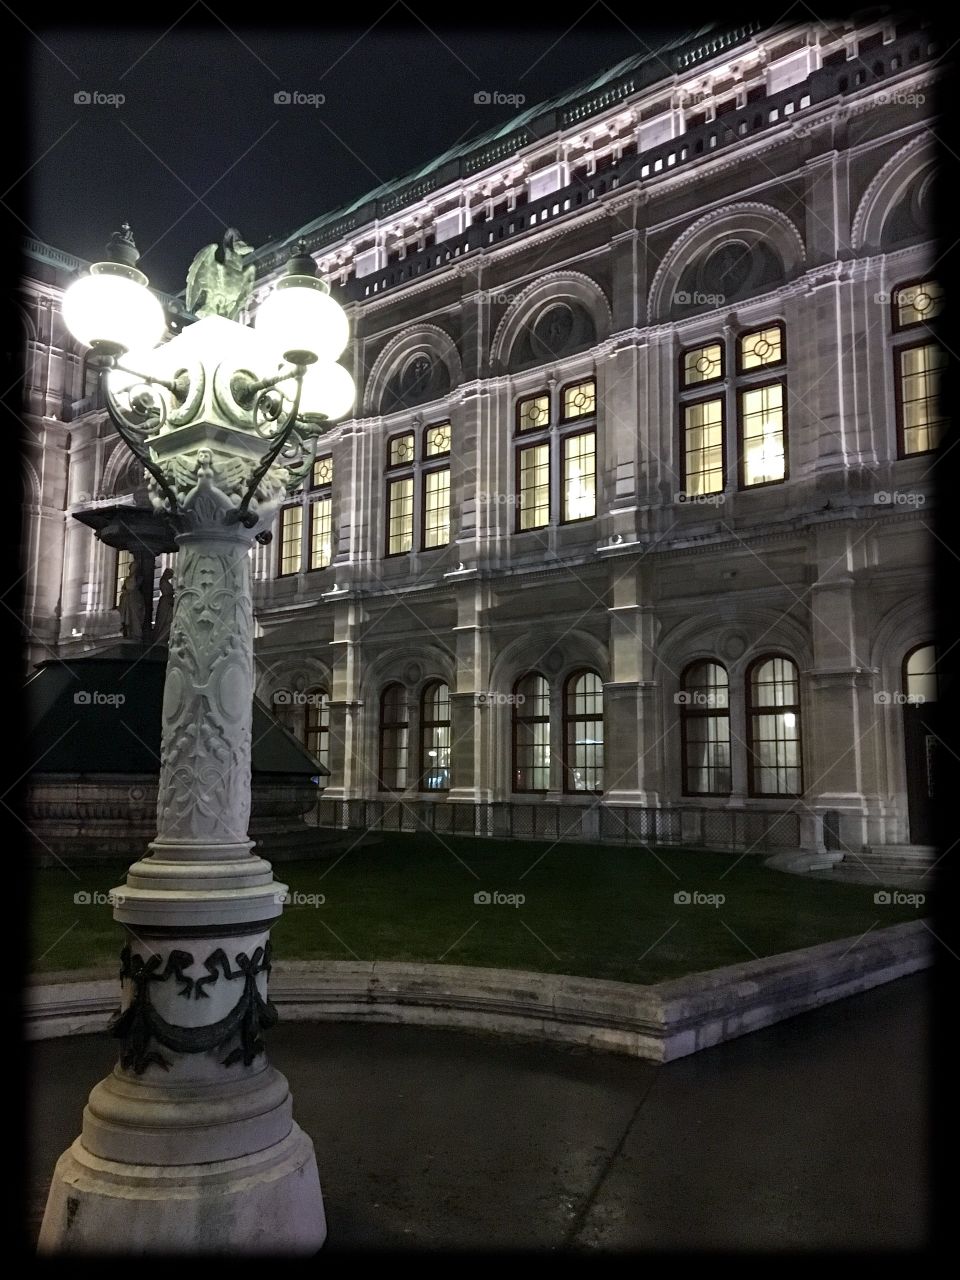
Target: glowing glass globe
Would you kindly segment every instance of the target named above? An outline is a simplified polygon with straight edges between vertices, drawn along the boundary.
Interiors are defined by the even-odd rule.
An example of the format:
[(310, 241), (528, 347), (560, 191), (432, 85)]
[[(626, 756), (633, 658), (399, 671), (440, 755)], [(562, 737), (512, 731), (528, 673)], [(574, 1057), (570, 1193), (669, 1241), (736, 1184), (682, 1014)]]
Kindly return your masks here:
[(132, 275), (115, 269), (112, 264), (94, 264), (90, 274), (77, 280), (65, 291), (62, 304), (62, 314), (65, 325), (77, 341), (84, 345), (106, 347), (119, 351), (126, 351), (133, 347), (150, 349), (158, 344), (166, 331), (166, 322), (162, 306), (155, 296), (134, 275), (146, 279), (138, 271)]
[[(299, 418), (310, 420), (325, 419), (335, 421), (347, 415), (354, 403), (356, 390), (353, 378), (343, 366), (332, 362), (319, 362), (308, 367), (304, 377), (298, 413)], [(284, 394), (292, 398), (296, 388), (295, 379), (290, 379), (281, 384)]]
[(314, 360), (332, 362), (343, 352), (349, 337), (349, 327), (346, 313), (330, 296), (324, 284), (315, 278), (303, 275), (291, 275), (282, 278), (257, 310), (254, 323), (259, 334), (287, 359), (295, 363), (310, 363)]

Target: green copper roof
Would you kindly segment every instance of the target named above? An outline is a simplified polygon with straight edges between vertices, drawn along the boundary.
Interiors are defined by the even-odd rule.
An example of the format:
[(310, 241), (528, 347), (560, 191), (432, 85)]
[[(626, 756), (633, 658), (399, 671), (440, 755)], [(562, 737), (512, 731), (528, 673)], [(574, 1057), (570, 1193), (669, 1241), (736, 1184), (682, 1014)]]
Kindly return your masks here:
[[(483, 134), (443, 152), (418, 169), (368, 191), (349, 204), (314, 219), (287, 236), (260, 247), (254, 256), (263, 275), (282, 261), (284, 248), (303, 235), (311, 246), (338, 239), (376, 217), (389, 217), (394, 211), (417, 201), (437, 187), (485, 168), (556, 130), (566, 128), (609, 109), (611, 105), (747, 40), (769, 24), (753, 21), (732, 28), (716, 22), (672, 39), (651, 50), (627, 58), (560, 95), (534, 105)], [(376, 205), (359, 218), (350, 217), (374, 201)]]

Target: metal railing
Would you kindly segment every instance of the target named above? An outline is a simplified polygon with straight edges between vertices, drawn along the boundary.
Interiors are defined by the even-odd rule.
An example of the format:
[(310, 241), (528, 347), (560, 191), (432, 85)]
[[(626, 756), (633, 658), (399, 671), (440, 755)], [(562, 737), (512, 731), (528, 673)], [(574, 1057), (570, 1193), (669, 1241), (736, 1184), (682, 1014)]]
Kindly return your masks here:
[(319, 798), (317, 820), (319, 827), (339, 830), (456, 835), (495, 839), (564, 841), (594, 843), (675, 845), (763, 852), (771, 848), (791, 848), (800, 846), (800, 818), (796, 812), (721, 810), (673, 806), (660, 808), (601, 804), (578, 805), (504, 801), (479, 803), (452, 801), (385, 799), (340, 799)]

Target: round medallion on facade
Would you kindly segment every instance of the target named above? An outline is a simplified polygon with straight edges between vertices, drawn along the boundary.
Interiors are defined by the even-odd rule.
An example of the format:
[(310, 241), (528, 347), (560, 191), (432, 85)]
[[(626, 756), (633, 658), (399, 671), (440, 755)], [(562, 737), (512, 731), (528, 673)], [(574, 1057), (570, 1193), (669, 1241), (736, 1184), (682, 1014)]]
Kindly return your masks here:
[(406, 399), (413, 399), (422, 396), (427, 390), (430, 384), (432, 369), (432, 362), (429, 356), (423, 352), (419, 352), (405, 365), (401, 378), (401, 395)]
[(535, 323), (531, 337), (534, 352), (547, 358), (560, 354), (569, 347), (573, 334), (575, 323), (574, 315), (570, 308), (564, 304), (555, 304), (544, 311)]
[(415, 685), (419, 683), (423, 676), (423, 669), (417, 662), (411, 662), (406, 665), (403, 671), (403, 678), (405, 683), (409, 686)]
[(746, 637), (740, 632), (732, 631), (724, 634), (721, 638), (719, 647), (723, 656), (729, 660), (735, 660), (741, 657), (748, 647)]

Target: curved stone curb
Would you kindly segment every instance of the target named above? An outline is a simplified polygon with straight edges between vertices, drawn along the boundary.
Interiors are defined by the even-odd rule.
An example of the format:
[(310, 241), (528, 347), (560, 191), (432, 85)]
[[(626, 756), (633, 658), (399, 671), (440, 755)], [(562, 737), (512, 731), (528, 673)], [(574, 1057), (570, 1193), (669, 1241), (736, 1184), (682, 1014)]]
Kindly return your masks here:
[[(277, 962), (271, 976), (271, 997), (285, 1019), (311, 1021), (360, 1021), (484, 1030), (597, 1048), (664, 1063), (928, 967), (933, 961), (933, 937), (919, 920), (836, 941), (647, 986), (562, 975), (457, 966), (383, 962)], [(117, 1005), (117, 981), (80, 973), (33, 982), (25, 994), (28, 1039), (40, 1039), (102, 1031)]]

